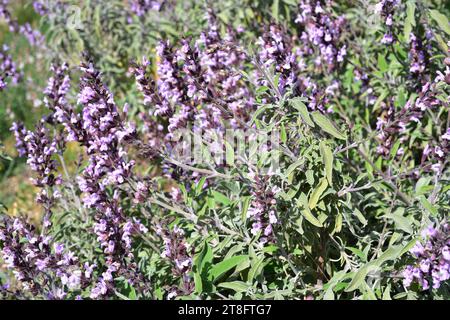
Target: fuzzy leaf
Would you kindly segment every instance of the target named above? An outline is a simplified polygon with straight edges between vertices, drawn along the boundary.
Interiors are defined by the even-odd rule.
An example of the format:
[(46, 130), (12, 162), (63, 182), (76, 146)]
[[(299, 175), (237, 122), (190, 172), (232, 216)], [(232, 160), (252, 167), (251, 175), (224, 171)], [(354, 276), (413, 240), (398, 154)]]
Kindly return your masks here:
[(302, 119), (305, 123), (311, 127), (314, 127), (315, 125), (310, 116), (307, 108), (303, 101), (299, 98), (295, 98), (291, 100), (290, 101), (291, 105), (296, 109), (298, 110)]
[(337, 129), (327, 117), (319, 112), (320, 111), (316, 111), (312, 113), (313, 121), (324, 131), (338, 139), (345, 140), (346, 140), (346, 135), (345, 135)]
[(240, 256), (235, 256), (218, 263), (211, 268), (210, 273), (211, 276), (213, 281), (215, 281), (222, 276), (228, 271), (232, 269), (242, 262), (243, 260), (250, 258), (246, 255), (238, 255)]
[(227, 282), (221, 283), (217, 285), (219, 287), (233, 290), (236, 292), (246, 292), (251, 286), (244, 282), (240, 281), (233, 281), (231, 282)]
[(436, 10), (430, 10), (430, 15), (433, 20), (435, 20), (435, 21), (439, 27), (449, 35), (450, 35), (450, 26), (448, 18), (443, 14)]
[(327, 142), (321, 141), (320, 144), (320, 149), (322, 157), (325, 167), (325, 172), (329, 185), (332, 186), (332, 181), (333, 161), (333, 154), (331, 150), (326, 143)]
[(327, 180), (324, 178), (322, 178), (319, 182), (319, 183), (313, 191), (309, 200), (309, 207), (310, 209), (314, 209), (316, 206), (320, 198), (320, 197), (326, 189), (328, 185)]

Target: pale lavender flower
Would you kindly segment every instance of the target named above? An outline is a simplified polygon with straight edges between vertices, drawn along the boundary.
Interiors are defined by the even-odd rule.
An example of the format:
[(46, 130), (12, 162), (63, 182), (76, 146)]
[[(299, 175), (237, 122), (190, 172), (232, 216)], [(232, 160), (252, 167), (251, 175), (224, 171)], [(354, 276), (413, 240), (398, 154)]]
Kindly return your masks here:
[(410, 287), (413, 282), (417, 282), (422, 288), (422, 290), (427, 290), (431, 282), (433, 289), (438, 289), (442, 283), (450, 279), (450, 256), (449, 252), (450, 238), (450, 228), (449, 224), (445, 222), (435, 228), (431, 225), (424, 229), (422, 233), (423, 241), (416, 244), (411, 251), (416, 261), (414, 265), (408, 265), (403, 272), (403, 283), (405, 287)]
[(5, 45), (2, 46), (4, 47), (0, 47), (0, 92), (7, 87), (8, 83), (15, 85), (22, 79), (22, 73), (18, 71), (16, 65), (13, 61), (10, 55), (8, 55), (9, 48)]
[(156, 232), (162, 239), (164, 243), (164, 249), (161, 257), (168, 259), (173, 264), (172, 272), (175, 276), (181, 278), (182, 282), (182, 286), (176, 285), (172, 286), (167, 297), (169, 299), (179, 295), (188, 295), (192, 293), (194, 289), (194, 284), (193, 279), (188, 275), (192, 270), (193, 263), (192, 258), (193, 252), (193, 248), (189, 248), (189, 247), (185, 240), (185, 232), (179, 227), (174, 225), (173, 230), (170, 230), (158, 224)]

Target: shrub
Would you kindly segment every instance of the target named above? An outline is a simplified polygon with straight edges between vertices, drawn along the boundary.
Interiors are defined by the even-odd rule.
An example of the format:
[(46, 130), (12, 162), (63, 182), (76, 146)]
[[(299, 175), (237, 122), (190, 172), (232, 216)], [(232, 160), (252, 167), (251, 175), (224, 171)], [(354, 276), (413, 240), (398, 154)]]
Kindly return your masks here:
[[(35, 199), (42, 209), (41, 223), (33, 224), (24, 213), (14, 215), (5, 206), (0, 219), (0, 246), (5, 269), (0, 269), (0, 294), (11, 299), (393, 299), (447, 299), (449, 272), (449, 119), (450, 51), (445, 40), (450, 33), (445, 2), (384, 0), (380, 2), (284, 1), (237, 2), (232, 0), (202, 4), (192, 1), (92, 1), (82, 5), (74, 1), (34, 1), (34, 9), (40, 16), (40, 32), (16, 20), (7, 1), (2, 0), (0, 12), (15, 39), (25, 36), (38, 53), (35, 60), (51, 66), (46, 88), (42, 88), (40, 112), (33, 128), (14, 109), (12, 129), (19, 157), (25, 158), (38, 191)], [(21, 74), (14, 57), (1, 52), (0, 85), (5, 93)], [(37, 87), (44, 86), (35, 79), (26, 79)], [(3, 155), (4, 163), (15, 160)]]

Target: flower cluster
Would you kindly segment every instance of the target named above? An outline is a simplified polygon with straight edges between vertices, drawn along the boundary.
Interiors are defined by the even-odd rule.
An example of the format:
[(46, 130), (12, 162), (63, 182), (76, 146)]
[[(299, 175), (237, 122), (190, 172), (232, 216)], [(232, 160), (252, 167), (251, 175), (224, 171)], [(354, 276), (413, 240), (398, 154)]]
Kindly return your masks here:
[[(377, 120), (377, 127), (378, 133), (377, 137), (380, 143), (377, 148), (377, 152), (385, 157), (388, 157), (391, 149), (396, 140), (396, 137), (400, 136), (399, 138), (400, 142), (404, 142), (409, 137), (405, 134), (407, 131), (407, 126), (412, 123), (419, 123), (427, 109), (433, 108), (439, 105), (440, 101), (436, 97), (433, 91), (434, 86), (428, 83), (423, 86), (418, 98), (414, 101), (409, 100), (401, 110), (397, 112), (392, 101), (388, 101), (387, 103), (383, 103), (381, 113)], [(401, 153), (403, 149), (399, 148), (398, 153)]]
[(124, 275), (131, 283), (138, 285), (144, 282), (142, 275), (138, 272), (131, 250), (131, 236), (135, 230), (143, 230), (143, 226), (138, 222), (126, 218), (120, 205), (120, 191), (116, 190), (112, 198), (108, 194), (107, 187), (111, 185), (117, 187), (123, 184), (130, 175), (135, 161), (128, 161), (125, 156), (126, 153), (121, 145), (125, 141), (131, 140), (135, 133), (134, 127), (127, 123), (121, 118), (111, 93), (101, 80), (100, 72), (94, 68), (93, 64), (82, 64), (81, 69), (84, 73), (81, 82), (81, 89), (77, 102), (83, 106), (81, 121), (86, 134), (79, 133), (76, 135), (87, 138), (80, 143), (86, 146), (89, 157), (89, 162), (82, 176), (77, 177), (80, 189), (85, 195), (83, 201), (86, 207), (96, 209), (94, 232), (95, 232), (106, 257), (107, 270), (102, 275), (91, 293), (91, 298), (98, 298), (112, 293), (114, 286), (114, 274)]
[[(319, 110), (324, 113), (332, 111), (332, 107), (329, 102), (331, 97), (333, 96), (339, 87), (339, 83), (335, 80), (325, 88), (321, 86), (309, 76), (305, 76), (300, 73), (306, 69), (305, 61), (306, 55), (299, 50), (294, 48), (294, 39), (284, 30), (279, 26), (275, 25), (271, 25), (268, 31), (265, 31), (258, 41), (259, 47), (258, 57), (264, 68), (273, 68), (278, 75), (278, 92), (282, 95), (286, 92), (288, 88), (291, 88), (294, 94), (309, 98), (308, 108), (312, 110)], [(269, 86), (269, 76), (263, 74), (260, 84)], [(313, 49), (307, 50), (308, 55), (313, 53)]]
[(443, 168), (443, 164), (446, 160), (450, 151), (450, 129), (446, 129), (448, 130), (440, 137), (440, 142), (433, 146), (430, 142), (427, 144), (423, 150), (421, 162), (424, 163), (428, 160), (432, 162), (431, 169), (435, 172), (440, 172)]
[(367, 96), (367, 105), (373, 105), (376, 101), (376, 97), (373, 89), (370, 85), (370, 80), (369, 76), (367, 72), (361, 68), (358, 68), (356, 66), (353, 72), (354, 74), (354, 80), (360, 82), (361, 84), (360, 93), (362, 94), (366, 94)]
[(27, 23), (23, 25), (19, 25), (18, 21), (12, 18), (12, 16), (8, 8), (9, 0), (0, 0), (0, 18), (4, 18), (8, 25), (11, 32), (20, 33), (26, 37), (30, 45), (38, 47), (43, 46), (44, 42), (44, 38), (42, 34), (37, 30), (33, 29), (31, 25)]
[(327, 71), (335, 70), (338, 65), (343, 62), (347, 53), (345, 44), (343, 44), (342, 35), (346, 22), (343, 16), (333, 17), (329, 12), (330, 0), (325, 4), (319, 0), (302, 0), (299, 5), (299, 13), (295, 21), (302, 29), (300, 38), (302, 41), (302, 47), (300, 51), (303, 56), (307, 56), (312, 55), (316, 56), (315, 63), (318, 66), (327, 65)]
[(26, 135), (27, 137), (28, 131), (23, 124), (24, 123), (18, 123), (14, 122), (10, 130), (12, 131), (15, 137), (16, 143), (16, 149), (18, 152), (19, 156), (23, 156), (27, 155), (28, 150), (27, 149), (27, 144), (25, 140)]
[(46, 15), (49, 11), (49, 10), (46, 4), (44, 2), (46, 1), (39, 0), (35, 0), (37, 1), (33, 1), (33, 7), (36, 12), (37, 13), (42, 16)]
[[(36, 126), (35, 132), (29, 132), (25, 138), (27, 153), (27, 163), (36, 174), (36, 178), (33, 179), (33, 184), (42, 189), (37, 197), (37, 201), (45, 206), (46, 212), (49, 212), (53, 201), (52, 196), (48, 194), (47, 187), (49, 190), (56, 185), (60, 184), (62, 180), (60, 175), (55, 175), (57, 165), (53, 157), (59, 150), (56, 139), (52, 139), (49, 134), (48, 130), (42, 122)], [(47, 218), (43, 225), (47, 227), (50, 223)]]
[[(129, 175), (134, 164), (134, 161), (127, 161), (124, 156), (125, 152), (122, 146), (123, 143), (132, 139), (135, 134), (135, 129), (133, 125), (125, 122), (120, 115), (111, 93), (102, 82), (100, 72), (94, 68), (93, 64), (82, 64), (81, 69), (84, 73), (81, 84), (81, 89), (77, 102), (83, 106), (81, 119), (82, 127), (86, 134), (79, 133), (75, 136), (86, 138), (80, 142), (87, 147), (88, 154), (91, 155), (90, 163), (86, 171), (87, 175), (94, 176), (99, 183), (100, 189), (112, 184), (121, 185)], [(90, 206), (95, 206), (96, 201), (93, 201)]]
[[(144, 93), (144, 102), (153, 108), (148, 114), (162, 118), (160, 123), (167, 121), (168, 139), (176, 129), (186, 128), (189, 124), (194, 124), (194, 130), (198, 130), (224, 128), (222, 118), (229, 118), (232, 126), (238, 126), (239, 122), (247, 120), (253, 105), (253, 100), (246, 85), (242, 79), (239, 69), (246, 60), (246, 56), (233, 41), (232, 30), (223, 39), (219, 34), (217, 25), (210, 13), (210, 26), (207, 32), (203, 32), (193, 46), (188, 39), (181, 40), (181, 48), (175, 48), (164, 42), (160, 42), (157, 48), (158, 59), (157, 66), (157, 81), (151, 79), (153, 78), (145, 74), (150, 62), (144, 58), (142, 65), (136, 64), (132, 70), (136, 78), (139, 89)], [(154, 135), (160, 135), (162, 128), (158, 127)]]
[(111, 204), (102, 218), (97, 214), (94, 230), (106, 256), (106, 261), (107, 269), (102, 273), (97, 282), (91, 291), (90, 298), (95, 299), (110, 295), (114, 290), (114, 278), (117, 276), (124, 276), (130, 284), (134, 285), (136, 289), (142, 291), (146, 289), (146, 280), (137, 268), (131, 249), (132, 245), (132, 236), (141, 233), (145, 233), (149, 230), (136, 218), (124, 220), (122, 209), (116, 204)]
[(413, 282), (417, 282), (421, 286), (423, 290), (427, 290), (431, 287), (438, 290), (442, 283), (450, 279), (450, 227), (448, 223), (444, 223), (436, 228), (432, 226), (427, 227), (422, 233), (424, 243), (418, 242), (411, 251), (417, 261), (414, 265), (408, 265), (403, 272), (403, 283), (405, 287), (410, 287)]
[[(70, 86), (70, 79), (66, 73), (68, 66), (64, 64), (61, 66), (52, 66), (53, 76), (48, 80), (48, 85), (44, 92), (46, 96), (44, 100), (45, 105), (53, 112), (48, 116), (43, 118), (36, 127), (34, 132), (26, 130), (23, 124), (14, 123), (10, 130), (14, 132), (16, 140), (16, 146), (20, 156), (27, 156), (27, 163), (37, 176), (32, 180), (34, 184), (41, 189), (37, 196), (37, 202), (41, 203), (44, 207), (45, 212), (43, 225), (46, 230), (51, 224), (50, 220), (52, 213), (51, 209), (55, 201), (60, 195), (58, 191), (52, 191), (54, 186), (61, 184), (62, 180), (61, 176), (55, 174), (57, 166), (53, 155), (64, 152), (65, 144), (61, 136), (57, 134), (52, 138), (48, 130), (45, 125), (45, 122), (54, 124), (55, 119), (60, 122), (64, 122), (65, 111), (70, 109), (67, 104), (66, 97), (67, 92)], [(71, 126), (76, 125), (76, 121), (70, 121)]]
[[(258, 43), (260, 47), (259, 54), (259, 59), (265, 68), (274, 68), (276, 73), (280, 74), (278, 89), (282, 95), (288, 87), (293, 87), (294, 91), (298, 84), (298, 74), (301, 65), (297, 62), (297, 56), (293, 50), (292, 38), (278, 26), (274, 25), (271, 25), (268, 31), (264, 32), (262, 36), (259, 38)], [(263, 80), (263, 84), (268, 85), (267, 80)]]
[(52, 64), (51, 68), (52, 74), (48, 81), (47, 86), (44, 91), (45, 96), (44, 101), (45, 106), (52, 112), (52, 116), (58, 119), (58, 118), (63, 117), (64, 111), (68, 109), (67, 103), (66, 96), (70, 88), (70, 78), (68, 74), (68, 65), (64, 63), (60, 65), (58, 64)]
[(387, 30), (382, 39), (381, 43), (388, 45), (393, 43), (394, 39), (394, 35), (392, 30), (393, 24), (393, 20), (396, 8), (397, 8), (400, 2), (399, 0), (383, 0), (375, 5), (375, 13), (380, 14), (383, 19), (386, 26)]
[(57, 139), (52, 139), (42, 120), (36, 127), (34, 132), (26, 130), (23, 124), (13, 123), (11, 130), (14, 134), (16, 138), (16, 145), (20, 155), (27, 156), (27, 163), (36, 175), (32, 180), (33, 184), (41, 189), (37, 196), (36, 201), (44, 206), (45, 213), (43, 226), (46, 230), (50, 226), (51, 210), (55, 200), (59, 195), (57, 191), (52, 193), (52, 188), (57, 185), (61, 184), (62, 180), (61, 176), (55, 174), (57, 166), (53, 156), (60, 151), (60, 147), (58, 143)]
[(188, 295), (192, 293), (194, 289), (194, 283), (189, 274), (192, 270), (192, 263), (193, 248), (189, 247), (185, 240), (185, 232), (179, 227), (174, 225), (173, 230), (169, 230), (158, 225), (156, 232), (163, 239), (164, 245), (164, 250), (161, 255), (164, 258), (170, 260), (173, 266), (172, 271), (175, 277), (181, 278), (181, 285), (175, 285), (169, 289), (168, 300), (180, 295)]
[(63, 63), (59, 64), (52, 64), (51, 68), (52, 76), (49, 78), (46, 89), (44, 91), (45, 96), (44, 100), (44, 104), (51, 112), (51, 114), (47, 116), (47, 120), (51, 125), (55, 122), (63, 125), (67, 134), (65, 138), (66, 141), (77, 141), (82, 145), (86, 146), (88, 141), (87, 132), (83, 126), (82, 120), (80, 115), (76, 113), (74, 107), (67, 102), (67, 94), (70, 88), (70, 81), (69, 68), (67, 63)]
[(312, 110), (318, 110), (324, 113), (329, 113), (333, 112), (333, 108), (330, 102), (333, 96), (335, 96), (338, 91), (340, 86), (339, 82), (336, 79), (325, 88), (320, 87), (317, 83), (313, 82), (310, 78), (305, 77), (301, 77), (300, 82), (300, 87), (302, 92), (302, 96), (308, 97), (309, 101), (308, 104), (308, 108)]
[[(190, 39), (181, 39), (179, 47), (172, 46), (166, 41), (161, 41), (157, 47), (156, 77), (149, 75), (150, 61), (144, 58), (141, 64), (133, 64), (131, 70), (135, 77), (138, 88), (144, 95), (144, 102), (149, 108), (148, 113), (141, 114), (148, 143), (148, 147), (157, 153), (172, 152), (179, 130), (192, 128), (194, 132), (201, 133), (206, 131), (223, 132), (229, 126), (235, 128), (244, 126), (254, 108), (254, 100), (246, 82), (242, 78), (240, 71), (247, 58), (241, 49), (234, 40), (234, 31), (230, 29), (224, 37), (220, 35), (217, 23), (213, 14), (208, 13), (209, 29), (201, 34), (195, 42)], [(192, 180), (192, 174), (175, 168), (172, 164), (165, 163), (162, 168), (168, 177)]]
[(155, 115), (167, 115), (169, 123), (168, 128), (168, 132), (173, 132), (177, 129), (186, 127), (188, 121), (193, 119), (193, 114), (195, 110), (193, 103), (190, 98), (190, 94), (188, 91), (188, 87), (184, 85), (184, 81), (181, 67), (178, 63), (176, 54), (173, 49), (168, 43), (163, 41), (157, 47), (157, 53), (160, 59), (160, 61), (157, 66), (159, 79), (157, 81), (158, 91), (162, 99), (162, 104), (157, 106), (157, 110), (155, 111)]
[[(18, 218), (12, 218), (3, 216), (0, 226), (0, 242), (3, 248), (1, 252), (7, 268), (12, 271), (25, 290), (29, 291), (34, 295), (42, 294), (51, 299), (61, 299), (65, 298), (67, 294), (66, 290), (73, 291), (79, 290), (88, 286), (91, 280), (92, 275), (92, 271), (95, 266), (86, 264), (84, 266), (80, 266), (77, 258), (73, 252), (65, 249), (63, 244), (53, 243), (50, 236), (36, 234), (35, 228)], [(49, 273), (54, 274), (59, 281), (58, 284), (49, 279)]]
[[(158, 120), (153, 117), (153, 113), (151, 110), (148, 112), (140, 112), (139, 117), (143, 124), (142, 127), (143, 134), (145, 135), (145, 143), (151, 151), (147, 152), (153, 158), (157, 156), (157, 150), (161, 150), (163, 145), (167, 142), (165, 141), (166, 133), (163, 124), (159, 123)], [(157, 101), (159, 106), (162, 103), (157, 92), (152, 89), (156, 86), (154, 79), (146, 74), (148, 68), (151, 63), (144, 57), (141, 64), (133, 63), (130, 69), (134, 76), (135, 77), (138, 90), (143, 93), (144, 99), (144, 105), (150, 106)]]
[(158, 0), (130, 0), (130, 7), (131, 11), (139, 17), (141, 17), (148, 13), (150, 11), (159, 11), (163, 5), (164, 1)]
[(253, 175), (254, 181), (252, 192), (253, 199), (249, 208), (247, 214), (253, 221), (251, 232), (254, 236), (260, 232), (263, 232), (260, 240), (262, 243), (274, 241), (274, 227), (279, 221), (277, 217), (276, 206), (277, 202), (275, 196), (277, 189), (276, 187), (270, 188), (268, 183), (271, 176), (264, 176), (256, 174)]
[[(428, 46), (425, 45), (421, 38), (412, 33), (411, 32), (410, 39), (410, 50), (408, 54), (410, 62), (410, 72), (414, 81), (420, 84), (424, 84), (428, 79), (426, 79), (426, 73), (428, 69), (429, 59)], [(426, 32), (427, 40), (431, 40), (431, 32)]]
[(0, 47), (0, 91), (6, 88), (8, 79), (10, 79), (13, 85), (18, 83), (22, 76), (20, 72), (17, 70), (16, 66), (11, 57), (8, 53), (9, 48), (5, 45), (2, 46), (4, 47)]
[[(207, 31), (201, 33), (200, 38), (196, 41), (194, 53), (190, 61), (186, 60), (186, 67), (190, 70), (195, 61), (195, 56), (198, 56), (198, 64), (202, 67), (196, 67), (201, 73), (200, 81), (193, 81), (192, 84), (196, 84), (196, 91), (199, 95), (198, 98), (200, 101), (205, 99), (205, 93), (207, 94), (206, 105), (196, 117), (196, 119), (201, 129), (208, 129), (212, 128), (223, 127), (218, 119), (220, 115), (225, 119), (230, 118), (230, 123), (233, 128), (241, 127), (243, 122), (249, 119), (249, 115), (254, 109), (254, 99), (250, 90), (243, 79), (240, 71), (248, 58), (245, 52), (236, 41), (238, 32), (228, 27), (226, 34), (222, 37), (220, 35), (217, 19), (212, 12), (208, 12), (207, 17), (209, 26)], [(194, 72), (190, 77), (196, 79)], [(186, 42), (182, 45), (186, 49)]]
[(25, 36), (31, 46), (40, 47), (44, 46), (44, 38), (40, 31), (39, 31), (35, 29), (28, 23), (25, 24), (20, 26), (19, 27), (19, 33), (20, 33)]

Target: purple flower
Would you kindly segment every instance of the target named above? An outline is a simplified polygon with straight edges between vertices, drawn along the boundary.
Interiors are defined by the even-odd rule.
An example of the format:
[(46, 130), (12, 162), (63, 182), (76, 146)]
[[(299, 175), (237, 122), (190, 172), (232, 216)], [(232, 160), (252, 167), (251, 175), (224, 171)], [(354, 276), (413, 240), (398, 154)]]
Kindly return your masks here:
[(9, 81), (12, 85), (16, 85), (22, 78), (22, 73), (17, 70), (17, 68), (10, 55), (7, 53), (9, 49), (5, 44), (3, 47), (0, 47), (0, 92), (7, 87)]
[(10, 31), (24, 35), (27, 39), (30, 45), (38, 47), (44, 45), (44, 38), (42, 34), (37, 30), (33, 29), (29, 23), (23, 25), (19, 25), (18, 21), (12, 18), (12, 16), (8, 8), (9, 2), (8, 0), (0, 0), (0, 18), (4, 18), (8, 26)]
[[(80, 288), (84, 288), (88, 286), (89, 282), (81, 273), (77, 258), (70, 252), (63, 253), (63, 246), (54, 243), (55, 253), (52, 253), (50, 240), (49, 236), (36, 234), (34, 227), (19, 219), (12, 219), (7, 216), (2, 216), (0, 219), (0, 240), (1, 254), (6, 267), (11, 270), (24, 289), (35, 296), (40, 295), (51, 297), (56, 297), (52, 293), (55, 285), (60, 286), (69, 285), (69, 289)], [(58, 280), (61, 282), (49, 282), (48, 277)], [(61, 294), (59, 298), (66, 296)]]
[(302, 48), (299, 49), (302, 56), (309, 56), (314, 55), (319, 51), (319, 55), (315, 57), (315, 61), (318, 66), (325, 64), (330, 72), (334, 70), (343, 62), (347, 53), (346, 46), (343, 42), (342, 35), (346, 22), (343, 16), (334, 17), (331, 13), (331, 7), (328, 1), (326, 6), (322, 6), (321, 1), (313, 0), (303, 0), (299, 2), (297, 19), (294, 21), (301, 27), (301, 33), (300, 37), (302, 41)]
[(385, 35), (384, 33), (383, 39), (382, 37), (381, 43), (386, 44), (391, 44), (393, 41), (394, 40), (392, 34), (386, 33)]
[(130, 0), (130, 7), (131, 11), (137, 15), (138, 17), (142, 17), (150, 11), (160, 11), (162, 4), (166, 1), (164, 0)]
[(42, 1), (35, 1), (37, 0), (33, 1), (33, 5), (35, 12), (42, 16), (46, 15), (49, 11), (47, 7), (46, 7)]
[(189, 247), (185, 241), (185, 236), (184, 231), (179, 227), (174, 225), (173, 230), (171, 230), (164, 228), (160, 225), (157, 226), (157, 233), (162, 239), (164, 243), (164, 249), (161, 257), (168, 259), (173, 264), (172, 272), (175, 276), (181, 278), (182, 282), (181, 286), (176, 285), (171, 288), (168, 297), (170, 299), (178, 295), (188, 295), (192, 293), (194, 289), (194, 283), (189, 275), (192, 270), (193, 261), (192, 261), (193, 247), (190, 251)]
[(274, 190), (268, 188), (269, 177), (255, 174), (253, 178), (254, 180), (252, 195), (254, 198), (248, 211), (248, 216), (253, 220), (251, 232), (255, 236), (258, 232), (262, 231), (262, 237), (259, 239), (262, 243), (274, 241), (274, 232), (273, 227), (279, 223), (276, 213), (276, 202)]
[(450, 241), (449, 233), (450, 229), (448, 223), (444, 223), (437, 227), (429, 226), (422, 232), (423, 241), (425, 242), (425, 246), (419, 242), (411, 251), (414, 255), (416, 262), (414, 265), (408, 265), (403, 272), (403, 283), (405, 287), (409, 287), (415, 280), (421, 286), (423, 290), (428, 290), (430, 281), (431, 281), (433, 289), (436, 289), (440, 287), (442, 282), (447, 281), (450, 277), (450, 257), (448, 245)]
[(400, 2), (397, 0), (383, 0), (375, 5), (375, 13), (379, 14), (384, 20), (384, 22), (387, 28), (387, 31), (382, 38), (381, 43), (389, 45), (394, 42), (393, 33), (393, 19), (396, 9)]
[(54, 250), (56, 255), (61, 255), (64, 251), (64, 245), (59, 243), (55, 243), (54, 246)]

